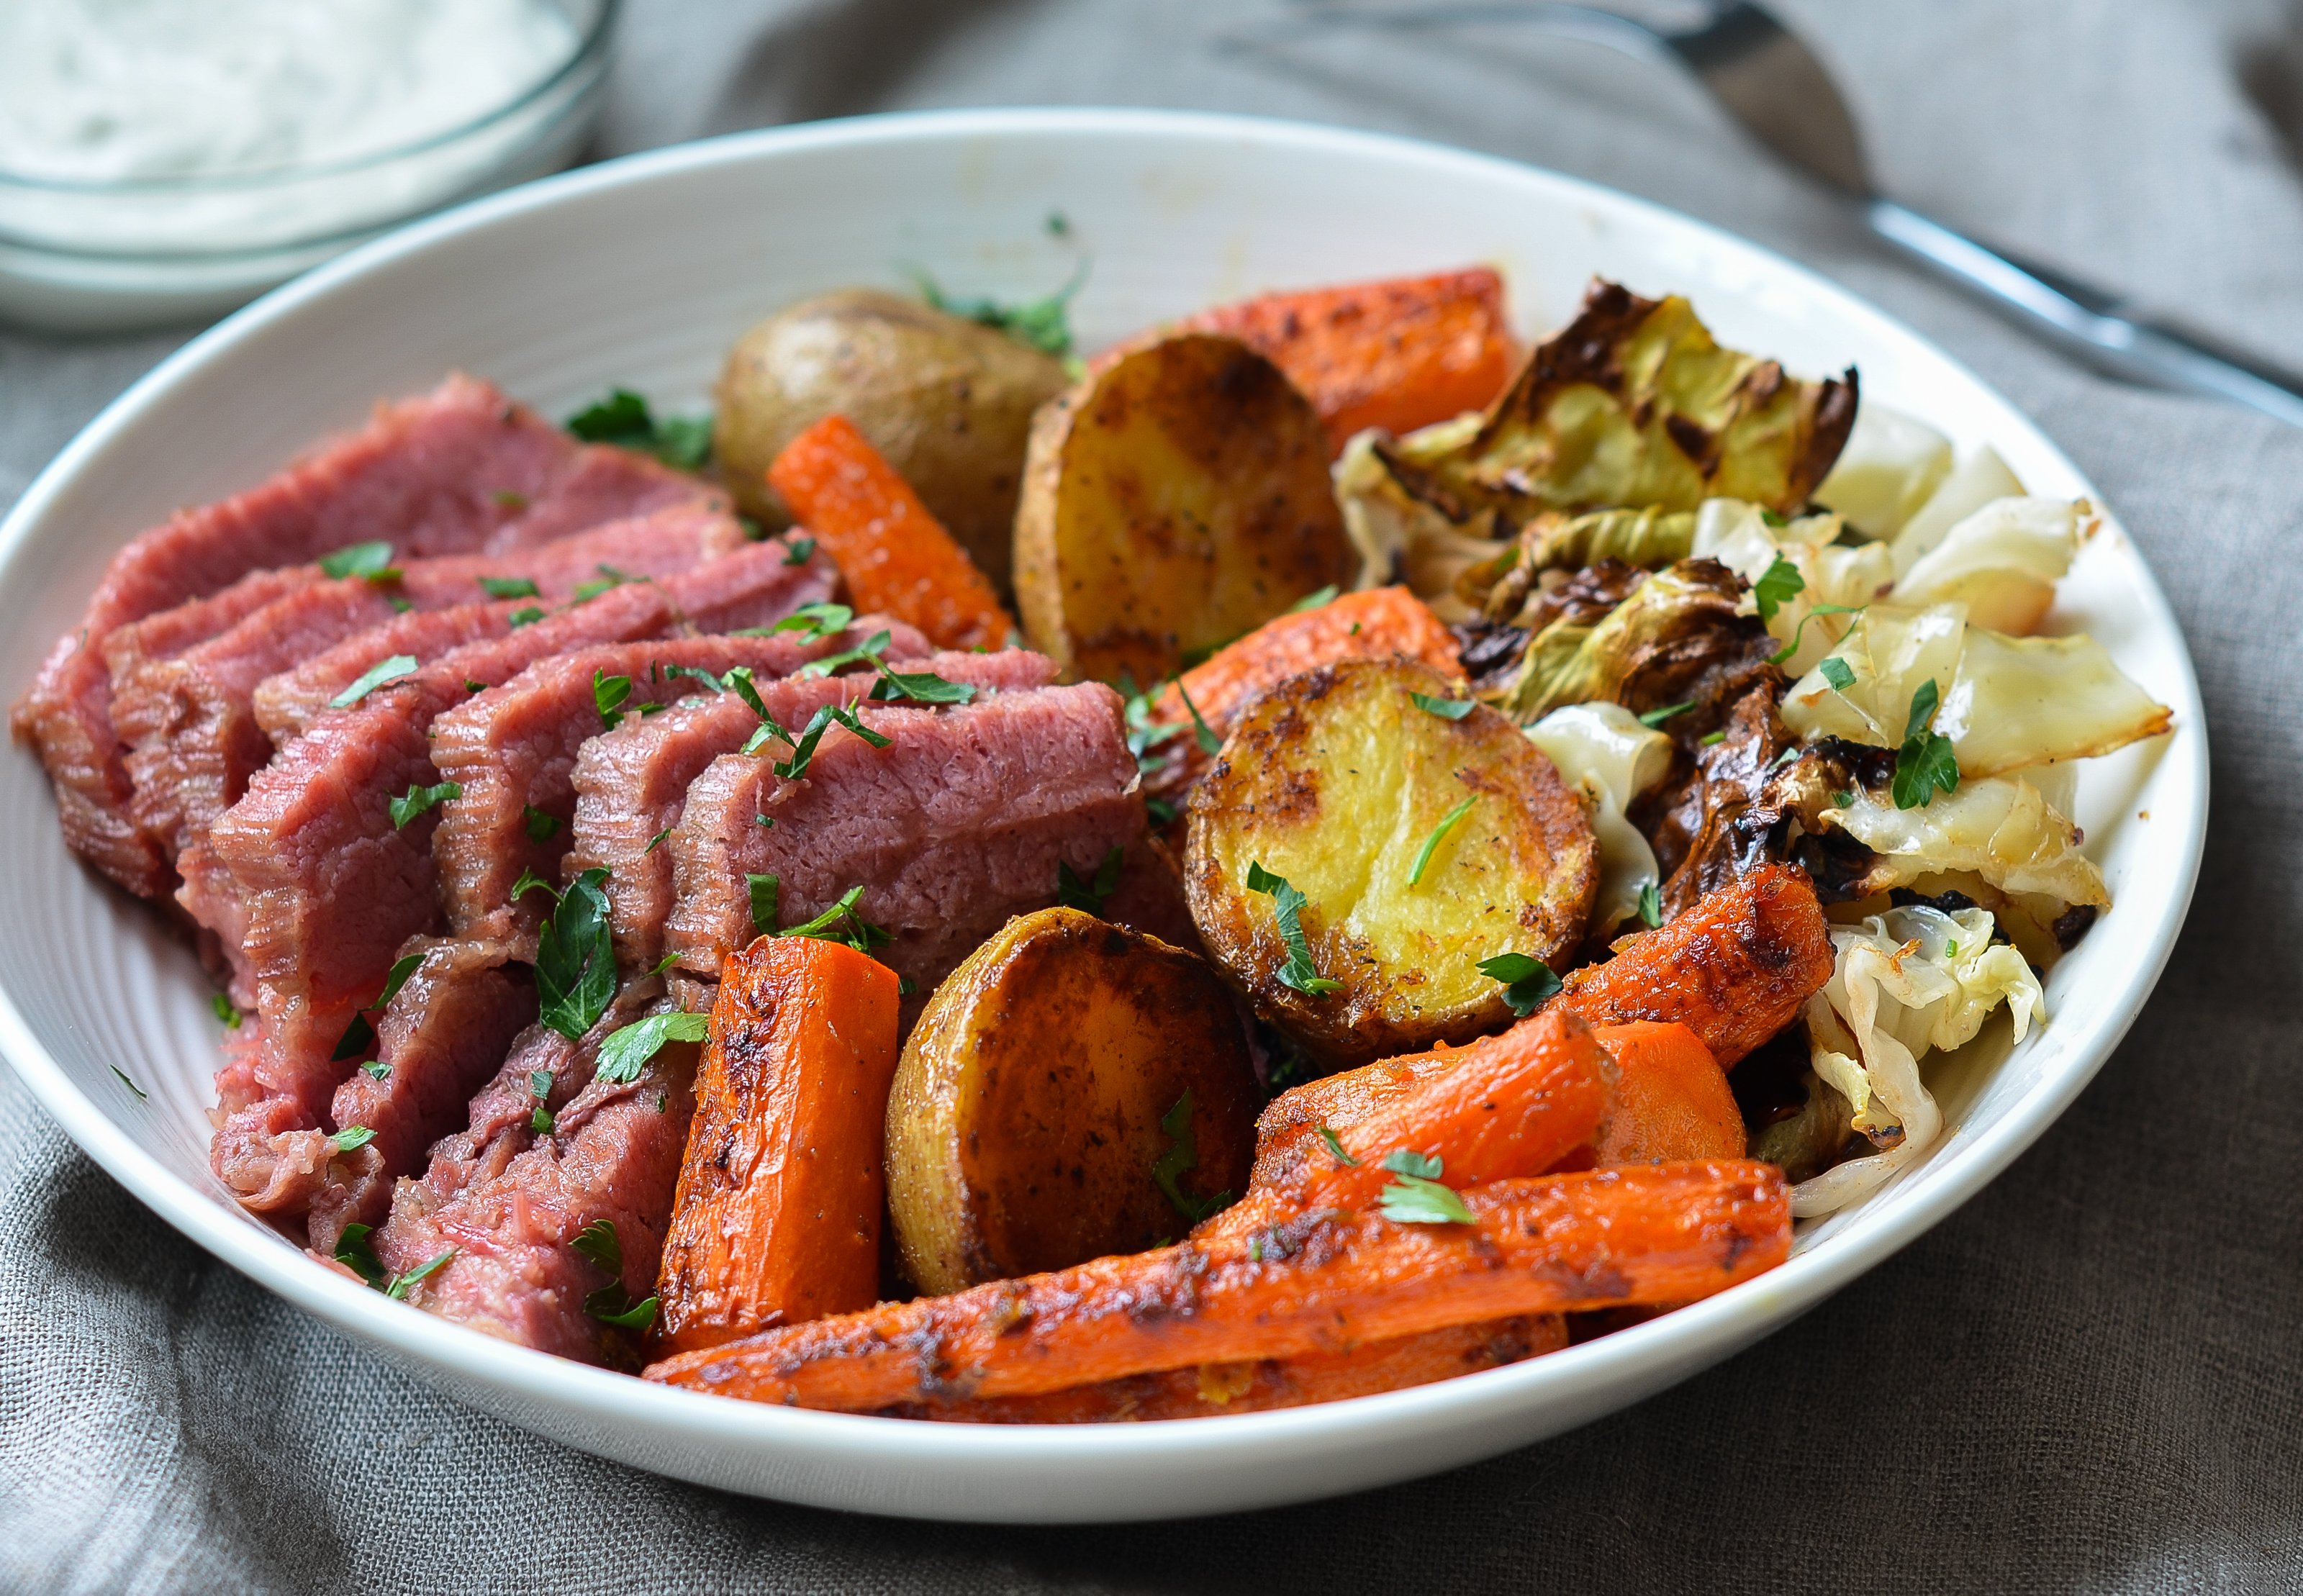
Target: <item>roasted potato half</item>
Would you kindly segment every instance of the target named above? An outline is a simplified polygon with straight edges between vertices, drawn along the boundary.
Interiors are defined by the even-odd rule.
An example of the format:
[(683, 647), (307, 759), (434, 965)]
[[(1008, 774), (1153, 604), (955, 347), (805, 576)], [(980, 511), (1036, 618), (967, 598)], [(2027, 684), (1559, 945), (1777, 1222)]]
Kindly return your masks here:
[(1051, 655), (1073, 679), (1158, 682), (1329, 585), (1349, 585), (1357, 565), (1329, 482), (1326, 435), (1316, 410), (1270, 361), (1233, 339), (1202, 334), (1162, 337), (1101, 365), (1034, 418), (1015, 531), (1015, 581), (1021, 618), (1033, 646)]
[(1147, 1247), (1177, 1237), (1246, 1186), (1260, 1094), (1238, 1014), (1224, 984), (1198, 956), (1067, 908), (1017, 917), (946, 978), (928, 1003), (901, 1054), (886, 1119), (886, 1170), (890, 1217), (904, 1267), (917, 1288), (931, 1296)]
[(763, 475), (782, 449), (805, 428), (831, 413), (844, 414), (899, 473), (1001, 592), (1008, 587), (1012, 528), (1033, 412), (1068, 382), (1061, 363), (992, 329), (886, 291), (857, 287), (797, 302), (749, 329), (731, 347), (718, 384), (714, 447), (739, 506), (775, 528), (790, 519)]
[[(1344, 661), (1286, 679), (1249, 706), (1188, 802), (1185, 889), (1208, 952), (1238, 989), (1318, 1060), (1340, 1067), (1468, 1038), (1511, 1021), (1501, 985), (1475, 967), (1486, 957), (1514, 951), (1558, 966), (1581, 940), (1598, 881), (1597, 840), (1581, 801), (1546, 757), (1501, 714), (1462, 699), (1460, 685), (1416, 661)], [(1292, 950), (1285, 914), (1301, 892), (1293, 918), (1310, 967)]]

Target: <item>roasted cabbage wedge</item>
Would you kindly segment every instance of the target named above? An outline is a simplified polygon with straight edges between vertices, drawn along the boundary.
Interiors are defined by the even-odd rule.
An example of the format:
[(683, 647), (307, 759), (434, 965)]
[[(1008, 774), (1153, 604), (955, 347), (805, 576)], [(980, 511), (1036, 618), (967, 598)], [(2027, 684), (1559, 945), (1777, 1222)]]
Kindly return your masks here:
[(1016, 589), (1023, 623), (1033, 646), (1052, 656), (1072, 679), (1160, 682), (1327, 587), (1350, 584), (1355, 565), (1328, 473), (1328, 441), (1319, 415), (1270, 361), (1233, 339), (1195, 333), (1162, 337), (1099, 367), (1034, 418), (1014, 538)]
[(1242, 1019), (1225, 985), (1198, 956), (1070, 908), (1056, 908), (1013, 919), (941, 984), (913, 1031), (898, 1065), (885, 1126), (889, 1208), (904, 1269), (923, 1293), (937, 1295), (1160, 1245), (1245, 1190), (1261, 1098)]
[(1861, 405), (1840, 457), (1812, 495), (1817, 502), (1839, 514), (1860, 535), (1870, 539), (1891, 539), (1922, 508), (1953, 470), (1953, 452), (1949, 439), (1921, 421), (1868, 400)]
[(2053, 604), (2056, 582), (2066, 574), (2083, 538), (2098, 524), (2092, 506), (2086, 502), (2024, 496), (1996, 499), (1953, 526), (1938, 544), (1914, 561), (1894, 584), (1891, 601), (1907, 607), (1956, 601), (1967, 605), (1970, 625), (2016, 637), (2035, 632)]
[[(1624, 600), (1597, 621), (1565, 617), (1547, 626), (1530, 640), (1513, 677), (1488, 697), (1515, 721), (1531, 724), (1562, 705), (1607, 699), (1642, 714), (1686, 702), (1700, 705), (1692, 719), (1678, 718), (1673, 729), (1708, 732), (1725, 699), (1739, 695), (1741, 683), (1760, 671), (1777, 680), (1767, 661), (1776, 648), (1759, 619), (1744, 613), (1744, 585), (1733, 572), (1712, 560), (1687, 560), (1649, 576)], [(1721, 677), (1734, 677), (1736, 686), (1722, 686)]]
[(1478, 969), (1480, 960), (1511, 951), (1559, 965), (1582, 941), (1598, 880), (1598, 844), (1582, 801), (1548, 759), (1499, 714), (1459, 697), (1460, 688), (1424, 664), (1400, 660), (1342, 662), (1289, 679), (1250, 705), (1188, 803), (1185, 887), (1205, 943), (1227, 978), (1318, 1061), (1344, 1066), (1466, 1039), (1510, 1021), (1501, 984)]

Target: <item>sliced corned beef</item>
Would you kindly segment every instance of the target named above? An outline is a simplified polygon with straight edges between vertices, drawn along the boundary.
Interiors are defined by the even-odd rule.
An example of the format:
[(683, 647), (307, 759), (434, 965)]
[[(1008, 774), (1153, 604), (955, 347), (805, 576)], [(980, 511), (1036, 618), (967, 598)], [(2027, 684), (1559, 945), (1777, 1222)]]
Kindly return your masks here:
[[(669, 1043), (627, 1084), (594, 1079), (556, 1118), (553, 1128), (492, 1174), (471, 1179), (443, 1201), (426, 1181), (402, 1184), (388, 1223), (375, 1238), (379, 1261), (392, 1271), (413, 1271), (445, 1254), (448, 1259), (409, 1289), (409, 1301), (447, 1319), (531, 1348), (594, 1363), (629, 1361), (629, 1341), (586, 1310), (587, 1297), (619, 1283), (628, 1302), (638, 1302), (652, 1295), (694, 1105), (692, 1081), (697, 1047)], [(603, 1220), (613, 1226), (623, 1264), (620, 1280), (610, 1277), (573, 1245), (586, 1228)]]
[(121, 680), (149, 663), (173, 659), (226, 631), (280, 599), (325, 579), (316, 564), (253, 572), (214, 595), (186, 602), (114, 629), (104, 643), (103, 652), (116, 698), (112, 711), (116, 730), (122, 709), (116, 701)]
[[(663, 927), (674, 899), (673, 864), (662, 838), (679, 822), (688, 786), (715, 758), (738, 751), (760, 724), (755, 711), (733, 693), (679, 704), (661, 715), (628, 722), (583, 746), (573, 777), (577, 798), (569, 872), (600, 866), (610, 871), (606, 887), (620, 966), (629, 970), (652, 968), (663, 953)], [(898, 623), (886, 657), (907, 660), (907, 667), (991, 690), (1024, 690), (1049, 684), (1056, 670), (1047, 656), (1016, 649), (995, 654), (944, 653), (916, 660), (929, 650), (920, 635)], [(825, 680), (796, 679), (761, 685), (763, 701), (780, 725), (800, 730), (822, 705), (856, 702), (870, 688), (871, 676)], [(886, 623), (862, 619), (854, 629), (869, 632)], [(780, 745), (771, 745), (772, 757), (789, 753)]]
[[(470, 695), (469, 684), (499, 685), (539, 659), (600, 643), (633, 640), (693, 625), (743, 626), (775, 621), (801, 595), (821, 592), (826, 578), (815, 569), (787, 565), (780, 545), (763, 543), (662, 582), (628, 583), (500, 637), (455, 649), (374, 690), (359, 704), (324, 714), (251, 781), (248, 791), (179, 862), (185, 878), (179, 902), (232, 950), (236, 994), (250, 987), (264, 1024), (264, 1059), (255, 1076), (266, 1098), (241, 1102), (222, 1098), (225, 1135), (246, 1113), (276, 1139), (283, 1121), (269, 1097), (290, 1097), (307, 1128), (316, 1128), (348, 1066), (330, 1057), (347, 1023), (379, 992), (398, 947), (440, 921), (431, 840), (436, 806), (394, 826), (389, 803), (412, 788), (437, 783), (427, 737), (433, 719)], [(278, 1184), (245, 1147), (235, 1148), (233, 1189), (273, 1191)]]
[(687, 969), (716, 975), (722, 957), (753, 937), (748, 874), (777, 876), (781, 925), (797, 925), (833, 906), (852, 887), (865, 888), (856, 910), (896, 940), (873, 952), (924, 993), (1009, 916), (1054, 902), (1060, 863), (1089, 880), (1110, 849), (1140, 844), (1147, 823), (1117, 693), (1096, 683), (997, 695), (943, 711), (881, 705), (862, 711), (864, 722), (892, 741), (881, 748), (842, 729), (826, 733), (802, 780), (778, 779), (766, 757), (730, 754), (714, 760), (689, 788), (681, 818), (666, 845), (672, 852), (678, 899), (667, 925), (666, 946)]
[[(719, 673), (735, 666), (749, 667), (766, 684), (807, 662), (860, 640), (853, 630), (808, 645), (793, 637), (669, 638), (581, 650), (537, 663), (510, 680), (442, 714), (433, 725), (432, 756), (443, 780), (459, 784), (461, 792), (444, 804), (432, 845), (448, 923), (458, 935), (507, 941), (521, 958), (532, 957), (536, 929), (544, 901), (539, 893), (514, 904), (510, 891), (525, 872), (556, 882), (569, 845), (576, 799), (571, 776), (581, 747), (607, 729), (607, 720), (637, 722), (654, 719), (643, 705), (668, 705), (707, 689), (692, 677), (671, 673), (673, 666)], [(620, 708), (600, 709), (600, 683), (622, 677), (629, 693)]]
[[(419, 1168), (432, 1144), (466, 1122), (468, 1100), (498, 1071), (519, 1033), (536, 1018), (537, 993), (524, 970), (506, 968), (507, 954), (502, 944), (426, 938), (402, 950), (422, 958), (377, 1023), (376, 1059), (351, 1073), (334, 1094), (331, 1118), (337, 1132), (365, 1127), (374, 1137), (349, 1153), (331, 1147), (321, 1188), (313, 1197), (309, 1223), (311, 1246), (322, 1254), (330, 1254), (347, 1223), (381, 1224), (388, 1212), (393, 1179)], [(327, 1142), (322, 1131), (298, 1133)]]
[[(706, 505), (686, 505), (609, 524), (565, 539), (509, 555), (460, 555), (403, 562), (387, 585), (360, 578), (321, 579), (316, 566), (270, 574), (293, 589), (173, 657), (129, 656), (120, 640), (160, 625), (178, 612), (167, 612), (114, 634), (112, 717), (129, 750), (125, 762), (135, 788), (130, 813), (156, 840), (171, 862), (244, 791), (248, 778), (271, 758), (274, 746), (257, 720), (251, 698), (259, 683), (408, 612), (489, 604), (481, 578), (524, 578), (538, 589), (531, 603), (562, 603), (586, 583), (602, 581), (601, 569), (637, 576), (667, 577), (743, 545), (743, 534), (733, 518)], [(215, 598), (180, 608), (207, 608), (265, 578), (250, 578)], [(504, 601), (507, 617), (522, 601)]]
[(131, 785), (112, 722), (105, 646), (117, 628), (226, 588), (253, 570), (304, 564), (349, 544), (383, 538), (406, 557), (521, 546), (572, 530), (583, 519), (629, 515), (705, 495), (708, 489), (637, 454), (581, 445), (483, 382), (454, 376), (425, 397), (382, 406), (365, 428), (325, 443), (258, 486), (211, 505), (182, 511), (134, 539), (112, 560), (79, 625), (58, 642), (11, 717), (15, 737), (36, 747), (55, 784), (67, 843), (131, 891), (157, 897), (171, 884), (164, 857), (126, 811)]

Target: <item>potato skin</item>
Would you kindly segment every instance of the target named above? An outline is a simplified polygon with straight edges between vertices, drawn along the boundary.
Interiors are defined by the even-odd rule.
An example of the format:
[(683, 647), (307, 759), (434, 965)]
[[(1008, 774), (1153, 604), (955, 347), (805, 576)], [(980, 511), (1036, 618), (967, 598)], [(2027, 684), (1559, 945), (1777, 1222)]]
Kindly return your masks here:
[(827, 414), (843, 413), (897, 469), (1004, 595), (1009, 585), (1011, 533), (1033, 411), (1067, 385), (1061, 363), (996, 331), (895, 294), (857, 287), (800, 300), (747, 330), (730, 350), (716, 391), (715, 452), (740, 507), (774, 528), (791, 519), (763, 474), (788, 442)]
[(923, 1012), (898, 1063), (885, 1127), (889, 1210), (906, 1271), (923, 1293), (943, 1296), (978, 1283), (1055, 1269), (1182, 1237), (1192, 1225), (1154, 1181), (1152, 1167), (1173, 1144), (1160, 1124), (1189, 1090), (1197, 1164), (1177, 1183), (1198, 1200), (1245, 1191), (1261, 1095), (1237, 1012), (1224, 984), (1196, 955), (1067, 908), (1017, 917), (945, 979)]
[(1315, 410), (1272, 363), (1232, 338), (1194, 334), (1161, 337), (1106, 361), (1034, 418), (1015, 531), (1015, 576), (1019, 612), (1029, 640), (1077, 680), (1163, 681), (1193, 654), (1226, 645), (1325, 586), (1350, 584), (1357, 567), (1328, 477), (1326, 435)]
[[(1286, 680), (1248, 707), (1187, 805), (1186, 892), (1207, 949), (1228, 981), (1319, 1061), (1337, 1068), (1465, 1040), (1511, 1022), (1500, 984), (1476, 970), (1480, 959), (1511, 950), (1559, 966), (1581, 942), (1597, 882), (1598, 843), (1579, 798), (1510, 721), (1482, 705), (1454, 722), (1415, 706), (1410, 694), (1455, 699), (1461, 688), (1428, 666), (1397, 656), (1388, 661), (1342, 661)], [(1245, 888), (1251, 863), (1285, 878), (1310, 899), (1299, 916), (1318, 974), (1344, 984), (1326, 996), (1304, 995), (1278, 980), (1289, 956), (1275, 925), (1273, 896)], [(1447, 814), (1468, 797), (1480, 800), (1443, 836), (1417, 886), (1407, 882), (1417, 852)]]

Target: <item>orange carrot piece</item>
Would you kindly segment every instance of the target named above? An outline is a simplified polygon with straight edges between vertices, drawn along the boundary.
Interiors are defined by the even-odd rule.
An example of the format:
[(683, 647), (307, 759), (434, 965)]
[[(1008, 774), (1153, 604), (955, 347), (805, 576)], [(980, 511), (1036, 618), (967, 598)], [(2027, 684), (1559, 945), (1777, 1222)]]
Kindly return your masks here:
[[(1544, 1172), (1594, 1136), (1611, 1102), (1602, 1051), (1589, 1028), (1570, 1014), (1545, 1014), (1464, 1046), (1388, 1060), (1296, 1086), (1274, 1100), (1259, 1118), (1257, 1152), (1245, 1199), (1206, 1222), (1194, 1235), (1241, 1234), (1289, 1213), (1319, 1207), (1357, 1209), (1371, 1206), (1393, 1176), (1380, 1165), (1387, 1153), (1403, 1150), (1441, 1158), (1447, 1183), (1461, 1187)], [(1341, 1159), (1321, 1131), (1334, 1136)]]
[(1332, 452), (1338, 452), (1353, 435), (1372, 426), (1400, 434), (1489, 404), (1509, 380), (1514, 350), (1505, 312), (1503, 285), (1494, 270), (1474, 269), (1269, 295), (1205, 311), (1186, 319), (1177, 330), (1215, 333), (1236, 338), (1271, 359), (1312, 401), (1328, 427)]
[(1158, 746), (1165, 763), (1145, 778), (1147, 795), (1174, 798), (1196, 782), (1211, 761), (1194, 739), (1193, 708), (1218, 737), (1225, 736), (1245, 705), (1282, 680), (1309, 670), (1346, 659), (1379, 659), (1399, 654), (1420, 660), (1452, 679), (1463, 676), (1455, 638), (1430, 610), (1403, 587), (1348, 593), (1318, 608), (1281, 615), (1223, 648), (1194, 668), (1159, 692), (1151, 717), (1182, 732)]
[(660, 1343), (681, 1350), (716, 1345), (763, 1329), (869, 1307), (878, 1297), (885, 1110), (898, 1057), (898, 977), (885, 966), (841, 944), (806, 938), (761, 938), (732, 959), (723, 975), (696, 1084), (696, 1104), (658, 1278)]
[(1595, 1036), (1616, 1065), (1615, 1102), (1593, 1149), (1600, 1166), (1744, 1157), (1749, 1144), (1742, 1119), (1725, 1076), (1699, 1037), (1683, 1025), (1638, 1022), (1599, 1029)]
[(1569, 973), (1553, 1006), (1570, 1008), (1596, 1027), (1641, 1020), (1683, 1023), (1693, 1031), (1723, 1068), (1729, 1068), (1796, 1018), (1832, 975), (1835, 955), (1819, 903), (1803, 871), (1772, 864), (1715, 891), (1659, 929), (1624, 939), (1611, 959)]
[(649, 1380), (757, 1401), (843, 1411), (868, 1411), (964, 1392), (977, 1398), (1026, 1396), (1182, 1367), (1347, 1352), (1363, 1344), (1519, 1315), (1700, 1298), (1773, 1268), (1789, 1255), (1788, 1191), (1780, 1169), (1754, 1161), (1632, 1167), (1491, 1184), (1462, 1193), (1472, 1223), (1419, 1225), (1322, 1209), (1248, 1236), (1199, 1241), (783, 1329), (665, 1360), (646, 1371)]
[(900, 476), (844, 416), (834, 414), (816, 422), (792, 440), (768, 469), (767, 478), (798, 520), (839, 568), (856, 609), (889, 614), (915, 625), (941, 648), (1003, 647), (1015, 629), (990, 582)]
[(1295, 1358), (1212, 1364), (1141, 1375), (1034, 1396), (935, 1400), (882, 1409), (884, 1416), (983, 1423), (1067, 1423), (1155, 1421), (1223, 1415), (1310, 1405), (1405, 1389), (1524, 1360), (1563, 1348), (1568, 1340), (1565, 1324), (1559, 1315), (1535, 1315), (1467, 1325), (1363, 1346), (1344, 1353), (1315, 1353)]

